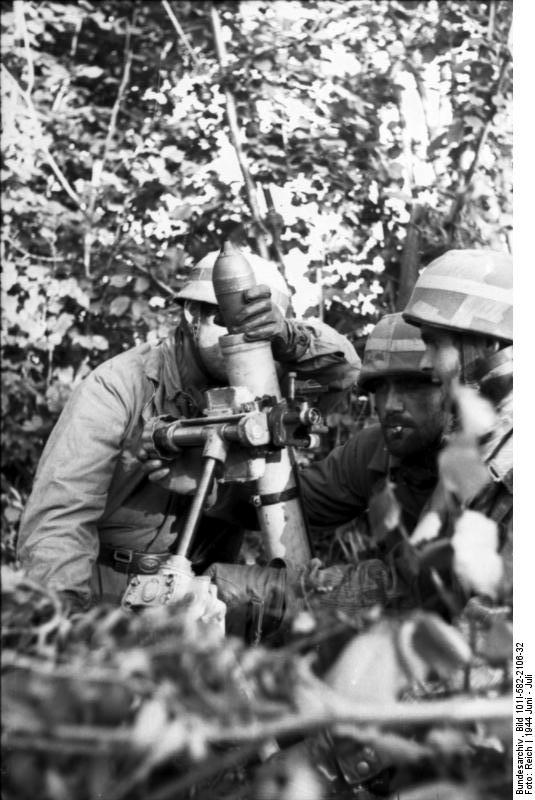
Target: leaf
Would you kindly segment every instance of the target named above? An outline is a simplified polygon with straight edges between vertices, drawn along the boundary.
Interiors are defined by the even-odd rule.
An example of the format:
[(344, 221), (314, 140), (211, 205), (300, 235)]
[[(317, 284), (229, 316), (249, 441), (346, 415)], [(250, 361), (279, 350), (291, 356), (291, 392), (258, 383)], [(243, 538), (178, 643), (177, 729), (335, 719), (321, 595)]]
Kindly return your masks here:
[(117, 288), (124, 288), (130, 283), (131, 277), (129, 274), (115, 274), (110, 279), (110, 285)]
[(386, 621), (381, 621), (369, 630), (351, 640), (325, 677), (325, 682), (350, 700), (372, 703), (379, 699), (383, 703), (393, 702), (402, 686), (406, 685), (407, 679), (400, 661), (395, 640), (395, 629)]
[(134, 300), (131, 305), (131, 310), (132, 320), (136, 321), (144, 316), (147, 312), (147, 303), (143, 301), (138, 300)]
[(135, 293), (142, 293), (146, 291), (150, 287), (151, 283), (149, 279), (143, 276), (140, 276), (135, 279), (134, 288)]
[(257, 772), (254, 784), (253, 797), (257, 800), (322, 800), (324, 793), (319, 774), (298, 749), (292, 747), (288, 754), (283, 751), (267, 761)]
[(495, 522), (476, 511), (466, 510), (457, 521), (451, 543), (454, 550), (453, 567), (460, 582), (467, 590), (493, 598), (496, 597), (503, 573), (503, 566), (501, 558), (497, 551), (498, 543), (498, 529)]
[(492, 405), (487, 399), (478, 394), (476, 390), (471, 387), (459, 385), (452, 392), (460, 419), (463, 433), (468, 437), (479, 438), (484, 436), (492, 431), (496, 423), (496, 414)]
[(420, 743), (402, 736), (398, 734), (382, 731), (380, 737), (374, 741), (374, 748), (381, 761), (388, 766), (394, 765), (399, 766), (416, 762), (429, 757), (431, 754), (428, 747)]
[(118, 295), (110, 304), (109, 309), (109, 313), (115, 316), (122, 316), (128, 309), (130, 305), (131, 300), (129, 296), (123, 295)]
[(449, 728), (444, 729), (440, 728), (435, 728), (428, 732), (425, 740), (441, 757), (445, 756), (449, 758), (454, 755), (467, 753), (470, 749), (466, 734), (462, 731)]
[(490, 625), (490, 629), (483, 631), (481, 638), (482, 642), (480, 647), (478, 647), (478, 654), (484, 657), (490, 665), (495, 666), (501, 665), (505, 662), (509, 662), (512, 658), (513, 648), (513, 629), (510, 621), (502, 619), (492, 619)]
[(39, 415), (34, 414), (30, 420), (26, 420), (22, 425), (22, 429), (27, 432), (34, 432), (41, 429), (43, 426), (43, 418)]
[(162, 157), (174, 163), (180, 163), (184, 160), (185, 154), (184, 150), (180, 150), (174, 145), (169, 145), (161, 148), (160, 153)]
[(312, 632), (316, 627), (316, 621), (313, 615), (307, 611), (300, 611), (292, 622), (292, 632), (296, 634), (307, 634)]
[(140, 749), (155, 748), (168, 724), (168, 718), (167, 709), (163, 701), (159, 698), (155, 698), (145, 701), (138, 712), (132, 734), (133, 740)]
[(459, 354), (457, 349), (452, 345), (442, 345), (433, 350), (433, 370), (443, 383), (447, 384), (458, 375), (460, 367)]
[(466, 441), (462, 436), (458, 436), (439, 454), (438, 461), (440, 478), (446, 490), (455, 494), (462, 503), (466, 503), (472, 500), (489, 482), (489, 473), (479, 454), (475, 444), (471, 441)]
[(469, 646), (459, 631), (446, 623), (433, 613), (419, 615), (416, 620), (412, 640), (413, 647), (417, 653), (426, 663), (432, 669), (443, 678), (447, 678), (461, 667), (468, 664), (473, 656)]
[(9, 523), (13, 524), (17, 523), (20, 519), (22, 512), (22, 510), (18, 508), (12, 506), (8, 506), (3, 510), (4, 515)]
[(72, 343), (80, 346), (87, 350), (91, 350), (95, 349), (100, 351), (104, 351), (108, 350), (109, 346), (108, 340), (104, 337), (100, 335), (81, 335), (76, 332), (76, 333), (71, 334)]
[(81, 65), (76, 70), (76, 75), (78, 76), (85, 77), (91, 79), (95, 79), (99, 77), (103, 74), (104, 70), (96, 65), (92, 66)]
[(430, 541), (438, 537), (442, 524), (439, 514), (435, 511), (431, 511), (424, 514), (413, 531), (410, 538), (410, 544), (415, 545)]

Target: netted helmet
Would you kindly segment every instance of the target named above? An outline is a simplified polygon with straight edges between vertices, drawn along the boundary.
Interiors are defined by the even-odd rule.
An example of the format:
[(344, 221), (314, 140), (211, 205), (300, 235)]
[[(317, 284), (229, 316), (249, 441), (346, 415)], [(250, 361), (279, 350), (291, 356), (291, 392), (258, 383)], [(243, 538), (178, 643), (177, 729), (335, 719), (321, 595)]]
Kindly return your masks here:
[(365, 347), (362, 368), (359, 380), (359, 387), (366, 391), (372, 390), (373, 382), (384, 377), (418, 376), (430, 380), (429, 370), (421, 371), (420, 364), (426, 348), (420, 336), (418, 328), (405, 322), (402, 317), (401, 312), (384, 316), (377, 324), (369, 335)]
[[(177, 295), (178, 299), (198, 301), (218, 305), (212, 282), (213, 267), (220, 251), (216, 250), (209, 253), (200, 260), (192, 269), (187, 282)], [(286, 313), (290, 303), (291, 295), (289, 287), (275, 264), (254, 254), (243, 252), (243, 256), (247, 259), (253, 271), (258, 284), (264, 284), (270, 287), (272, 300), (279, 306), (283, 313)]]
[(419, 277), (403, 314), (404, 319), (414, 325), (427, 325), (455, 332), (478, 334), (492, 337), (510, 344), (513, 340), (512, 285), (512, 257), (496, 250), (450, 250), (429, 264)]

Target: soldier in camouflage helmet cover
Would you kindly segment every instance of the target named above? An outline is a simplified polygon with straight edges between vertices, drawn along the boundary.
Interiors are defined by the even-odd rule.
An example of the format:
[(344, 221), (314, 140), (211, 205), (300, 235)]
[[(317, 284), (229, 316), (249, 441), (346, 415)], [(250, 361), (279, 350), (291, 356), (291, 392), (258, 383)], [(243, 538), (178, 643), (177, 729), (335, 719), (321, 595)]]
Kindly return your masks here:
[(435, 260), (420, 274), (403, 314), (406, 321), (419, 327), (428, 351), (422, 364), (422, 368), (434, 368), (439, 350), (452, 345), (458, 353), (458, 371), (462, 382), (478, 383), (484, 394), (489, 391), (487, 387), (492, 384), (497, 370), (502, 376), (506, 373), (512, 381), (513, 312), (512, 305), (512, 258), (509, 254), (487, 250), (451, 250)]
[[(512, 258), (508, 253), (482, 250), (450, 250), (425, 268), (419, 277), (403, 314), (405, 320), (419, 328), (426, 350), (421, 366), (442, 374), (449, 371), (449, 377), (473, 386), (492, 403), (497, 413), (494, 429), (481, 444), (480, 454), (488, 469), (488, 485), (466, 505), (493, 519), (498, 525), (504, 572), (502, 601), (512, 597), (513, 423), (513, 355)], [(432, 507), (439, 508), (440, 485), (431, 501)]]

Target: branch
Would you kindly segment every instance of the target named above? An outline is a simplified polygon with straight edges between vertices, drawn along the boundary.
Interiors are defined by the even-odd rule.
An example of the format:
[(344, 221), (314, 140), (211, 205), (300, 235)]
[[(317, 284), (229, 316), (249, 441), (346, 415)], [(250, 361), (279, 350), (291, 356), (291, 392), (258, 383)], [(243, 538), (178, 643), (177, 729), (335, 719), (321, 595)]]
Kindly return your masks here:
[(404, 309), (407, 303), (418, 276), (419, 267), (420, 237), (419, 223), (422, 216), (422, 207), (414, 200), (411, 210), (401, 257), (399, 284), (395, 299), (396, 312)]
[(100, 161), (96, 160), (93, 164), (90, 196), (88, 206), (89, 227), (84, 236), (84, 254), (83, 258), (86, 277), (91, 278), (91, 249), (94, 237), (92, 231), (94, 209), (102, 174), (104, 170), (113, 138), (116, 130), (119, 110), (129, 81), (133, 54), (130, 44), (131, 40), (131, 30), (135, 23), (136, 7), (134, 6), (131, 21), (127, 21), (124, 51), (124, 64), (122, 78), (111, 114), (102, 157)]
[(15, 0), (13, 8), (14, 8), (15, 16), (16, 20), (19, 24), (22, 31), (22, 36), (24, 43), (25, 53), (28, 71), (27, 85), (26, 90), (30, 97), (32, 91), (35, 77), (34, 68), (29, 41), (28, 31), (26, 23), (24, 8), (25, 3), (21, 0)]
[[(244, 180), (247, 195), (252, 216), (257, 228), (256, 241), (260, 255), (265, 258), (269, 258), (268, 249), (262, 232), (265, 230), (261, 216), (255, 186), (250, 174), (249, 168), (240, 141), (240, 137), (236, 106), (234, 96), (228, 87), (224, 85), (224, 92), (226, 100), (226, 108), (230, 137), (233, 144)], [(227, 58), (219, 14), (213, 2), (211, 8), (211, 21), (217, 58), (221, 69), (225, 69)]]
[(162, 0), (162, 4), (171, 21), (176, 32), (179, 38), (197, 67), (200, 65), (200, 61), (190, 45), (186, 35), (171, 7), (167, 0)]
[[(511, 695), (497, 698), (475, 698), (458, 696), (453, 700), (428, 701), (420, 703), (401, 702), (377, 705), (367, 704), (360, 705), (339, 697), (333, 692), (329, 692), (322, 699), (326, 707), (317, 713), (292, 714), (269, 723), (255, 723), (234, 728), (227, 728), (219, 734), (217, 741), (233, 743), (259, 741), (269, 738), (304, 732), (309, 732), (339, 724), (353, 723), (358, 725), (395, 727), (416, 726), (424, 726), (438, 723), (464, 725), (476, 722), (508, 721), (512, 718), (513, 708), (513, 700)], [(325, 695), (325, 687), (321, 690)]]
[[(444, 227), (450, 230), (450, 240), (452, 237), (454, 224), (466, 201), (467, 195), (476, 170), (478, 165), (482, 149), (485, 142), (493, 119), (495, 114), (495, 109), (492, 109), (480, 133), (477, 143), (473, 160), (462, 181), (462, 186), (453, 203), (449, 213), (444, 223)], [(509, 65), (510, 57), (508, 52), (503, 59), (499, 75), (493, 94), (498, 94), (501, 90), (503, 86)]]
[[(258, 744), (255, 742), (249, 746), (230, 751), (216, 758), (212, 755), (200, 764), (148, 796), (146, 800), (172, 800), (182, 795), (189, 789), (201, 781), (205, 781), (221, 772), (226, 772), (232, 768), (243, 765), (258, 753)], [(112, 795), (111, 800), (125, 800), (132, 794), (132, 790), (136, 788), (149, 775), (140, 773), (125, 781)]]
[(60, 262), (65, 262), (65, 256), (57, 257), (53, 257), (40, 255), (31, 253), (27, 251), (20, 246), (8, 236), (4, 234), (3, 239), (9, 243), (11, 247), (17, 251), (24, 256), (36, 260), (55, 263)]
[(175, 297), (177, 292), (168, 285), (157, 278), (146, 268), (134, 262), (133, 263), (135, 268), (143, 274), (147, 276), (155, 285), (159, 287), (161, 291), (170, 296)]
[(82, 212), (86, 215), (86, 209), (85, 205), (80, 199), (63, 174), (60, 168), (51, 153), (45, 141), (41, 124), (35, 107), (28, 93), (21, 88), (17, 81), (4, 64), (2, 62), (1, 67), (5, 72), (20, 95), (26, 102), (30, 115), (35, 123), (38, 127), (41, 141), (39, 146), (46, 160), (58, 181), (70, 198)]
[[(423, 702), (419, 704), (404, 702), (385, 704), (360, 704), (349, 701), (318, 680), (313, 680), (306, 688), (311, 689), (323, 705), (308, 713), (293, 713), (274, 721), (252, 723), (233, 728), (214, 725), (207, 737), (207, 743), (213, 745), (244, 745), (215, 759), (212, 753), (205, 761), (171, 784), (151, 795), (149, 800), (168, 800), (200, 781), (249, 759), (264, 741), (289, 734), (307, 734), (339, 724), (359, 725), (358, 735), (370, 742), (380, 742), (382, 733), (377, 727), (384, 726), (391, 728), (437, 724), (471, 725), (475, 722), (511, 721), (513, 709), (513, 695), (489, 699), (460, 696), (453, 699)], [(44, 737), (40, 730), (10, 731), (6, 720), (3, 742), (5, 746), (28, 750), (34, 749), (50, 752), (76, 752), (91, 755), (117, 750), (130, 752), (134, 744), (130, 731), (96, 726), (56, 725)], [(117, 786), (112, 794), (112, 800), (122, 800), (131, 795), (133, 789), (146, 779), (154, 768), (181, 752), (184, 746), (183, 739), (178, 737), (176, 751), (171, 747), (159, 747), (149, 755), (135, 772)]]
[(123, 74), (111, 115), (103, 153), (101, 170), (103, 170), (108, 157), (110, 146), (116, 130), (118, 113), (129, 82), (133, 53), (131, 46), (131, 32), (135, 24), (136, 14), (136, 8), (134, 7), (131, 21), (127, 20), (124, 51), (124, 61)]

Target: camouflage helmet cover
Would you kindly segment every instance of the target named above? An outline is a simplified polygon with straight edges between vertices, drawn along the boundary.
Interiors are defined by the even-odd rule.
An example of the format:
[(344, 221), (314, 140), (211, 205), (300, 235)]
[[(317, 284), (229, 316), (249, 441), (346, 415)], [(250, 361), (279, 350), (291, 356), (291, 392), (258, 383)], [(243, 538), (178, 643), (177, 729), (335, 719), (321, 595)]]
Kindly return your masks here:
[(509, 343), (513, 340), (512, 300), (512, 257), (508, 254), (496, 251), (471, 249), (473, 250), (452, 250), (439, 257), (423, 270), (416, 283), (403, 315), (404, 319), (414, 325), (428, 325), (455, 332), (479, 334), (492, 337)]
[[(217, 302), (212, 281), (213, 268), (220, 251), (216, 250), (207, 254), (192, 268), (188, 280), (177, 295), (177, 299), (185, 300), (187, 299), (217, 305)], [(253, 271), (258, 284), (264, 284), (270, 286), (272, 299), (285, 314), (290, 304), (291, 294), (288, 285), (275, 264), (254, 254), (243, 252), (243, 255), (249, 263)]]
[(359, 387), (369, 392), (373, 381), (385, 377), (418, 376), (430, 380), (430, 374), (428, 370), (423, 371), (420, 366), (425, 349), (425, 345), (420, 336), (419, 330), (414, 326), (407, 323), (403, 320), (401, 313), (397, 313), (384, 316), (377, 324), (368, 337), (364, 351), (362, 368), (359, 380)]

